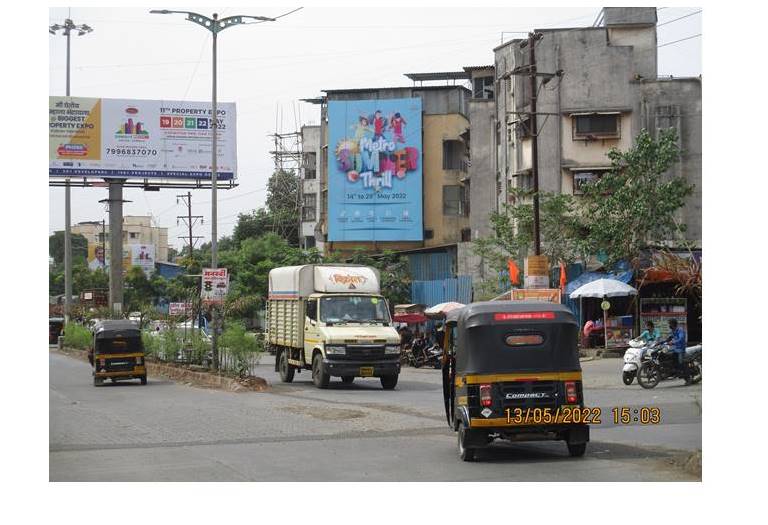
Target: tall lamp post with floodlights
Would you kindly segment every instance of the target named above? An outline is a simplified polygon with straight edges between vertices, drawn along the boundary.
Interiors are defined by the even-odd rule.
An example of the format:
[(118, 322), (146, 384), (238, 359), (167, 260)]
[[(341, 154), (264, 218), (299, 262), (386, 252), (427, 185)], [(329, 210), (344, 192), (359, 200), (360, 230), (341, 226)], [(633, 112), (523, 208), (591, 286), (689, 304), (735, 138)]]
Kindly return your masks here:
[[(276, 21), (272, 18), (259, 16), (241, 15), (231, 16), (218, 20), (218, 14), (214, 13), (211, 18), (190, 11), (162, 10), (150, 10), (151, 14), (182, 14), (187, 15), (186, 20), (193, 22), (210, 31), (212, 35), (212, 108), (211, 113), (212, 145), (211, 176), (212, 184), (211, 239), (211, 265), (214, 269), (218, 267), (217, 240), (217, 132), (218, 125), (217, 110), (217, 36), (219, 32), (236, 25), (252, 23), (247, 20), (255, 20), (261, 22)], [(219, 368), (217, 341), (218, 337), (217, 314), (215, 306), (212, 310), (212, 322), (213, 326), (212, 339), (212, 346), (214, 367)]]
[[(71, 239), (71, 198), (70, 181), (68, 177), (65, 181), (65, 221), (64, 240), (65, 294), (64, 311), (65, 323), (69, 322), (69, 318), (71, 310), (72, 286), (72, 262)], [(79, 25), (75, 25), (71, 19), (67, 18), (63, 25), (57, 24), (49, 26), (49, 33), (55, 36), (60, 29), (66, 38), (66, 96), (70, 97), (70, 38), (72, 31), (77, 31), (77, 36), (82, 36), (93, 31), (91, 27), (85, 24)]]

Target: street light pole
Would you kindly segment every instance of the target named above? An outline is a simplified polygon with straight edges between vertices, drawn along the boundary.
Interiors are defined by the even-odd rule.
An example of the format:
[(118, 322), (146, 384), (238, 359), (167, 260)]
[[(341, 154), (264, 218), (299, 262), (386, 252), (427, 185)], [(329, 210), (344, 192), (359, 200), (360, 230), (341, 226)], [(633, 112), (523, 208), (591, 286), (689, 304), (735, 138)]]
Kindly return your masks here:
[[(64, 241), (65, 291), (64, 313), (65, 323), (69, 322), (71, 310), (72, 286), (72, 261), (71, 238), (71, 195), (70, 178), (65, 178), (65, 218)], [(63, 25), (57, 24), (49, 26), (49, 33), (55, 35), (60, 29), (66, 38), (66, 96), (70, 97), (70, 68), (71, 30), (77, 30), (80, 37), (94, 30), (86, 24), (79, 25), (75, 25), (71, 19), (67, 18)]]
[[(212, 98), (211, 119), (212, 141), (211, 177), (212, 181), (211, 226), (211, 267), (215, 269), (218, 265), (217, 234), (217, 157), (218, 127), (217, 102), (217, 34), (230, 26), (251, 23), (246, 20), (255, 20), (260, 22), (273, 21), (277, 19), (261, 16), (241, 15), (231, 16), (219, 20), (217, 12), (213, 14), (211, 18), (190, 11), (160, 10), (150, 10), (151, 14), (187, 14), (187, 20), (195, 23), (209, 30), (212, 34)], [(217, 311), (215, 305), (212, 311), (212, 348), (214, 367), (218, 369), (218, 340)]]

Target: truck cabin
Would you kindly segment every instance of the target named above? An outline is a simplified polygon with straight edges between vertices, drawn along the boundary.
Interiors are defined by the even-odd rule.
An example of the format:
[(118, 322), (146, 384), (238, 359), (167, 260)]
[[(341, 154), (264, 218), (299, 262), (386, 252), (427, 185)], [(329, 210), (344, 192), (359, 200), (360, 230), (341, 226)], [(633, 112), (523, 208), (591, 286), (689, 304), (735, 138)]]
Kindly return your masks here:
[(350, 324), (380, 324), (388, 327), (392, 321), (386, 300), (379, 295), (341, 294), (327, 295), (313, 294), (307, 299), (306, 308), (306, 315), (313, 324), (318, 322), (322, 325), (327, 326)]

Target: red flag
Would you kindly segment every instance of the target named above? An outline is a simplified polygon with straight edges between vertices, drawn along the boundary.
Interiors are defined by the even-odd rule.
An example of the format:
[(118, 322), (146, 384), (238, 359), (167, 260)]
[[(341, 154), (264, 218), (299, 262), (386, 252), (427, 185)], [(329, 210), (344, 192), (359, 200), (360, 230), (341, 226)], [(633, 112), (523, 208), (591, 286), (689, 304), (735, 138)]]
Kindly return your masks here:
[(563, 261), (560, 261), (560, 273), (559, 286), (561, 290), (564, 290), (567, 281), (566, 270), (565, 265)]
[(519, 269), (515, 262), (511, 258), (508, 261), (508, 267), (510, 280), (512, 285), (520, 285), (519, 273)]

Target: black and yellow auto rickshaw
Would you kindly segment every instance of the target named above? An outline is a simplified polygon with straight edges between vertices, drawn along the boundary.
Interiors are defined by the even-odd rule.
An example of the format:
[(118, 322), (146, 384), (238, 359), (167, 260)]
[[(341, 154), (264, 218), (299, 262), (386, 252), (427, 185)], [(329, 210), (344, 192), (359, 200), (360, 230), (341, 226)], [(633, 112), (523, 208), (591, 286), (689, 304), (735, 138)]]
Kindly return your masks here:
[(94, 386), (101, 386), (107, 377), (113, 382), (129, 379), (140, 379), (142, 385), (146, 384), (147, 380), (144, 349), (140, 330), (136, 322), (123, 320), (105, 320), (97, 323), (93, 329), (93, 345), (89, 352), (88, 357), (93, 369)]
[(514, 441), (565, 440), (570, 456), (583, 456), (589, 437), (589, 423), (595, 416), (583, 404), (582, 377), (577, 346), (578, 324), (570, 310), (561, 305), (546, 303), (495, 301), (474, 303), (448, 313), (446, 321), (445, 352), (443, 360), (443, 388), (446, 414), (449, 424), (458, 434), (459, 457), (465, 461), (474, 461), (477, 450), (488, 445), (496, 438)]
[(49, 345), (53, 344), (57, 344), (59, 336), (61, 335), (64, 327), (64, 317), (49, 317)]

